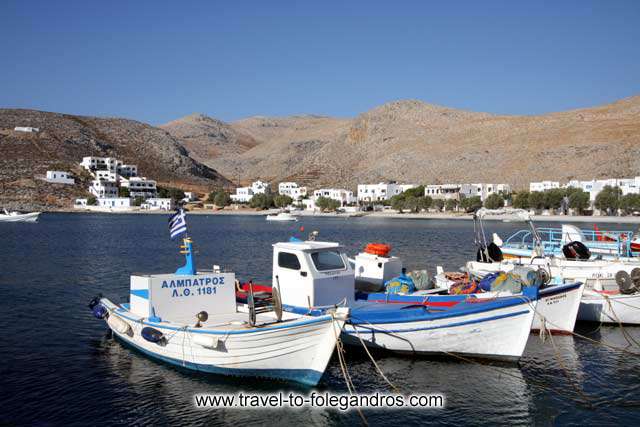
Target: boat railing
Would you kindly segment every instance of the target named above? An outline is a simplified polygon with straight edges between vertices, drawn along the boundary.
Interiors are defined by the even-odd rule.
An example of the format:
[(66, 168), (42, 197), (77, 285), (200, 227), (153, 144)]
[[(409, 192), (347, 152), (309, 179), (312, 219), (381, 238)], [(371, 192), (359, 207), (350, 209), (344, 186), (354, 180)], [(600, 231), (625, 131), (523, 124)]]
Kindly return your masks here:
[[(583, 243), (592, 248), (606, 249), (619, 256), (631, 256), (631, 244), (633, 233), (628, 231), (602, 231), (581, 229)], [(560, 250), (564, 236), (562, 228), (545, 227), (535, 228), (545, 250)], [(532, 248), (534, 244), (533, 234), (530, 230), (523, 229), (516, 232), (506, 239), (504, 245), (508, 247), (528, 248)], [(568, 242), (571, 238), (563, 240)], [(607, 240), (602, 239), (606, 236)]]

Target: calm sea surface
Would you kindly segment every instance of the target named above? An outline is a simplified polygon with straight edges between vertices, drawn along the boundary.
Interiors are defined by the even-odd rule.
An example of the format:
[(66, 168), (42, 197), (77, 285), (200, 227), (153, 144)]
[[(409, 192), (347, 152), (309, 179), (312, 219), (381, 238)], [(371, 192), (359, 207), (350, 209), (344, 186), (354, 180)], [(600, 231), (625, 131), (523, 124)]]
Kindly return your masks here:
[[(193, 393), (217, 393), (293, 391), (306, 394), (307, 389), (284, 383), (193, 374), (148, 359), (109, 338), (105, 323), (94, 319), (85, 304), (100, 291), (115, 301), (127, 300), (131, 272), (170, 272), (182, 262), (175, 243), (168, 239), (166, 215), (44, 214), (38, 224), (0, 224), (0, 424), (65, 425), (153, 424), (158, 425), (204, 424), (209, 425), (351, 425), (361, 423), (357, 414), (326, 410), (195, 410), (192, 404)], [(365, 410), (370, 425), (447, 424), (640, 425), (640, 358), (574, 337), (557, 336), (543, 343), (537, 335), (531, 335), (523, 358), (518, 365), (481, 363), (439, 358), (412, 358), (376, 353), (381, 368), (404, 393), (445, 393), (447, 409), (433, 410)], [(299, 226), (319, 231), (321, 239), (344, 243), (352, 255), (371, 241), (390, 243), (409, 269), (424, 268), (434, 272), (436, 263), (455, 270), (475, 254), (471, 221), (311, 218), (292, 224), (272, 224), (259, 217), (193, 216), (188, 217), (200, 268), (218, 264), (234, 271), (241, 279), (271, 280), (271, 244), (291, 237)], [(347, 362), (358, 392), (390, 391), (362, 350), (347, 348)], [(619, 328), (579, 323), (577, 331), (598, 341), (640, 352), (636, 345), (630, 347)], [(347, 391), (335, 355), (317, 390), (343, 392)], [(496, 222), (488, 226), (504, 238), (522, 225)], [(629, 327), (624, 329), (640, 341), (640, 328)]]

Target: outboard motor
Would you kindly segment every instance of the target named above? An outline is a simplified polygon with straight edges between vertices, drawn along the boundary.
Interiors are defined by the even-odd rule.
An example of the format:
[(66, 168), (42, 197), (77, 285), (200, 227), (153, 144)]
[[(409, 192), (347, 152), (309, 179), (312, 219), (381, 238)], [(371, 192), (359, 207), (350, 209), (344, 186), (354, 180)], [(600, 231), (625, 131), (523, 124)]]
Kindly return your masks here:
[(568, 243), (562, 247), (562, 251), (566, 259), (579, 260), (588, 260), (591, 256), (590, 251), (586, 245), (581, 242), (577, 241), (573, 241)]
[(486, 249), (484, 246), (480, 246), (477, 252), (477, 261), (485, 263), (500, 262), (503, 260), (503, 254), (500, 248), (493, 241), (487, 245)]

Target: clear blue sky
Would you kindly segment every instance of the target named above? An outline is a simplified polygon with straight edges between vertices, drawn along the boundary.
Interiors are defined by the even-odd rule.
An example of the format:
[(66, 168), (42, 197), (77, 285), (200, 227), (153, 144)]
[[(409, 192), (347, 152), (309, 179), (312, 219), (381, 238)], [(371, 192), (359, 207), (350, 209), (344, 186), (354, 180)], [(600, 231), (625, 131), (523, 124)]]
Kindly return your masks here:
[(409, 98), (469, 110), (509, 114), (533, 114), (597, 105), (640, 93), (640, 0), (622, 1), (336, 1), (137, 1), (1, 0), (0, 5), (0, 107), (31, 108), (86, 115), (121, 116), (158, 124), (197, 111), (228, 121), (254, 115), (284, 115), (309, 113), (350, 117), (388, 101)]

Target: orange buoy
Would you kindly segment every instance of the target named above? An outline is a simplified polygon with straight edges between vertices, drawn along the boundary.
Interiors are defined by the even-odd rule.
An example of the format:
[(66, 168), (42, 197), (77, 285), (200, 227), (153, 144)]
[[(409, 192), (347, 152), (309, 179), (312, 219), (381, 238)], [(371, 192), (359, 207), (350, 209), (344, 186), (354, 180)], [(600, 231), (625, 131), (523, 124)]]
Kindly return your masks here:
[(364, 252), (370, 254), (380, 256), (387, 257), (391, 250), (391, 246), (386, 244), (378, 243), (370, 243), (365, 246)]

